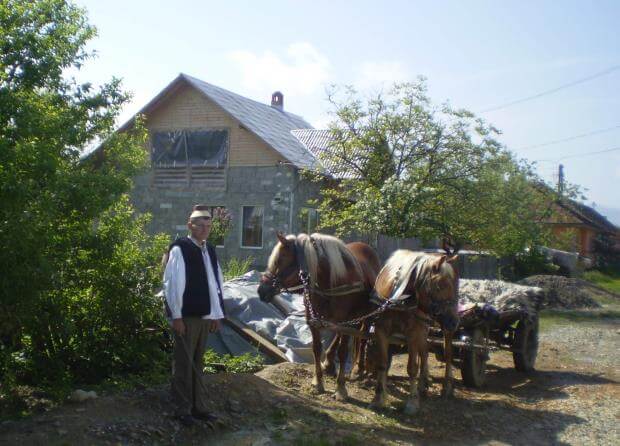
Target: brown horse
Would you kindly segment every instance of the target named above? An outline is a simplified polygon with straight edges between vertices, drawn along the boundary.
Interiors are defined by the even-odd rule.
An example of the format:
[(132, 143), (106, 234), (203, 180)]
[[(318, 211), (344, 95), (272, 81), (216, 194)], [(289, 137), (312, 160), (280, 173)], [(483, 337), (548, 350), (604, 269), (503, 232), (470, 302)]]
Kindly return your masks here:
[[(419, 407), (419, 393), (425, 394), (429, 385), (428, 368), (428, 330), (434, 320), (440, 322), (444, 330), (444, 348), (446, 364), (443, 394), (447, 396), (452, 393), (452, 334), (458, 324), (457, 301), (458, 283), (458, 272), (454, 266), (457, 256), (449, 258), (445, 255), (419, 253), (406, 250), (399, 250), (392, 254), (377, 277), (375, 288), (378, 297), (382, 299), (390, 299), (391, 304), (386, 311), (381, 314), (375, 324), (375, 337), (378, 349), (377, 366), (377, 382), (372, 407), (380, 408), (384, 406), (387, 380), (389, 336), (394, 333), (401, 333), (405, 335), (409, 354), (408, 363), (408, 372), (410, 380), (410, 394), (405, 407), (405, 413), (414, 414)], [(420, 369), (420, 389), (416, 379)]]
[[(257, 291), (261, 300), (269, 302), (273, 296), (283, 290), (296, 291), (303, 290), (305, 297), (306, 317), (312, 336), (315, 371), (313, 384), (318, 392), (324, 392), (321, 362), (322, 348), (320, 330), (326, 326), (325, 322), (334, 323), (350, 322), (371, 312), (373, 308), (369, 301), (370, 297), (380, 265), (380, 261), (375, 251), (369, 245), (359, 242), (345, 244), (337, 238), (321, 234), (303, 234), (285, 236), (278, 232), (278, 243), (274, 248), (269, 259), (267, 271), (263, 275)], [(348, 352), (349, 336), (341, 335), (337, 338), (339, 365), (337, 376), (336, 398), (342, 400), (347, 398), (345, 383), (345, 365)]]

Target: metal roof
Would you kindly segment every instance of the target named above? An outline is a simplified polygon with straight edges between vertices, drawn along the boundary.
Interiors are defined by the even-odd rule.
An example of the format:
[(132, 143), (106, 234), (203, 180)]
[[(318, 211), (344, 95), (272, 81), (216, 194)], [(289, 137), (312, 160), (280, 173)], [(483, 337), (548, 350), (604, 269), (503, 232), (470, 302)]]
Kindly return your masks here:
[(307, 149), (316, 159), (317, 162), (324, 168), (325, 172), (335, 178), (346, 179), (356, 178), (358, 176), (353, 172), (343, 172), (342, 166), (338, 166), (336, 161), (329, 158), (331, 157), (321, 157), (321, 154), (327, 152), (332, 142), (331, 130), (320, 130), (312, 129), (298, 129), (290, 131)]

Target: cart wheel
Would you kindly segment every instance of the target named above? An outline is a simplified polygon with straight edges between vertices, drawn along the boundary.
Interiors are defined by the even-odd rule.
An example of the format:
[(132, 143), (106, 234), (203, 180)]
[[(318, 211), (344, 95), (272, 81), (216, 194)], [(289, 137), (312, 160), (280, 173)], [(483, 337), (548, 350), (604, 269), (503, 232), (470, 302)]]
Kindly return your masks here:
[(529, 372), (533, 370), (537, 356), (538, 348), (538, 319), (532, 322), (525, 319), (520, 320), (517, 325), (515, 331), (513, 347), (513, 358), (516, 370), (523, 372)]
[[(465, 386), (477, 388), (482, 386), (485, 381), (486, 364), (488, 356), (486, 352), (481, 352), (480, 350), (463, 348), (462, 352), (461, 373)], [(485, 338), (483, 330), (477, 327), (467, 334), (469, 334), (474, 344), (485, 344)]]

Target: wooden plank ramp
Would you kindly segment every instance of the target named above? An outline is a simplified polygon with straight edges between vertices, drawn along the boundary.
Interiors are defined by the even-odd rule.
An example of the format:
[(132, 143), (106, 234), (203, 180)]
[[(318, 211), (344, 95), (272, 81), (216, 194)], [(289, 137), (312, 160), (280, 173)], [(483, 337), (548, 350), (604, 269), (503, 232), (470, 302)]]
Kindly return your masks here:
[(289, 362), (289, 361), (285, 354), (275, 345), (267, 339), (256, 332), (240, 321), (229, 318), (225, 318), (223, 323), (232, 329), (250, 343), (257, 346), (260, 351), (268, 356), (277, 363), (284, 362)]

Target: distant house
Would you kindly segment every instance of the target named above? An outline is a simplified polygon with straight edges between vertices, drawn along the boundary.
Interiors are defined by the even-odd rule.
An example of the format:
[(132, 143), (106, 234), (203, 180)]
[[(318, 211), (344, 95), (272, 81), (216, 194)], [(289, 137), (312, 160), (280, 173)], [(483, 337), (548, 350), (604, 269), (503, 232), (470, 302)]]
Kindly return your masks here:
[[(187, 217), (192, 205), (197, 203), (226, 208), (232, 215), (232, 230), (218, 248), (221, 257), (254, 258), (255, 267), (264, 266), (276, 240), (275, 232), (279, 230), (289, 233), (312, 232), (317, 223), (317, 211), (307, 206), (308, 199), (317, 197), (318, 187), (300, 176), (300, 170), (318, 166), (315, 156), (304, 142), (309, 143), (308, 137), (317, 131), (301, 117), (284, 110), (284, 96), (278, 91), (272, 95), (271, 104), (263, 104), (181, 73), (138, 113), (145, 116), (145, 124), (150, 136), (147, 148), (151, 157), (151, 169), (136, 179), (132, 199), (137, 210), (154, 215), (149, 231), (167, 233), (173, 236), (185, 234)], [(135, 116), (118, 130), (125, 131), (134, 125)]]
[(620, 229), (612, 223), (604, 216), (591, 207), (570, 199), (561, 199), (556, 202), (551, 219), (547, 222), (552, 228), (553, 233), (560, 238), (568, 238), (568, 242), (572, 245), (567, 248), (578, 253), (582, 256), (592, 259), (596, 258), (596, 248), (595, 241), (598, 236), (603, 235), (607, 235), (610, 239), (615, 240), (619, 251), (620, 251)]

